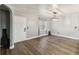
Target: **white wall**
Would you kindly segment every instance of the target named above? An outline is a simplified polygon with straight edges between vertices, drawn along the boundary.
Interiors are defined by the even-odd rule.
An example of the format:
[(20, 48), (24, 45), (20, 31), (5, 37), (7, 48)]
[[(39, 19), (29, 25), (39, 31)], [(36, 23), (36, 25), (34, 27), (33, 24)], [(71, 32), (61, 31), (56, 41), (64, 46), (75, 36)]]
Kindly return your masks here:
[(38, 16), (33, 14), (29, 14), (27, 15), (26, 16), (27, 20), (27, 24), (28, 28), (27, 31), (27, 38), (31, 37), (38, 36)]
[[(68, 37), (75, 39), (78, 39), (79, 37), (79, 14), (77, 13), (71, 13), (69, 14), (64, 14), (64, 17), (57, 20), (59, 21), (56, 22), (52, 21), (52, 34), (63, 36)], [(75, 29), (75, 26), (77, 26), (77, 29)]]
[(14, 27), (14, 42), (19, 42), (25, 40), (26, 40), (26, 30), (23, 29), (26, 28), (26, 24), (27, 20), (26, 22), (27, 19), (25, 17), (21, 16), (14, 16), (14, 24), (15, 22)]
[[(14, 15), (14, 21), (13, 22), (14, 23), (14, 29), (13, 30), (14, 30), (14, 42), (20, 42), (21, 41), (27, 40), (28, 38), (35, 37), (35, 36), (38, 36), (38, 17), (36, 15), (30, 14), (30, 15), (24, 15), (24, 16), (23, 15)], [(21, 29), (17, 28), (17, 25), (21, 25), (21, 23), (20, 22), (22, 22), (22, 20), (19, 19), (23, 18), (23, 17), (26, 18), (26, 39), (18, 39), (18, 37), (20, 36), (20, 33), (18, 33), (18, 30), (20, 32), (19, 30)], [(30, 28), (27, 30), (27, 26)], [(17, 21), (17, 17), (19, 17)], [(19, 27), (24, 29), (23, 27)], [(19, 23), (17, 24), (17, 23)], [(17, 29), (16, 28), (17, 28)]]

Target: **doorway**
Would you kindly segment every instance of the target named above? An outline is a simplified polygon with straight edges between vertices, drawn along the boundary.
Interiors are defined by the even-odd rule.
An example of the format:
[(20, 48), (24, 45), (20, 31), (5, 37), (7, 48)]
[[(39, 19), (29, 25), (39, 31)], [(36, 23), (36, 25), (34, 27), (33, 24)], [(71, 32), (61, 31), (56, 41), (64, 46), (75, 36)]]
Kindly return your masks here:
[[(10, 47), (10, 37), (11, 39), (10, 32), (10, 21), (11, 17), (10, 19), (11, 13), (10, 8), (3, 4), (1, 5), (0, 6), (0, 45), (2, 48), (2, 39), (3, 33), (3, 29), (6, 29), (7, 38), (9, 39), (9, 43), (8, 43)], [(4, 43), (3, 45), (5, 45)]]
[(41, 19), (37, 22), (39, 22), (38, 27), (38, 35), (47, 35), (48, 33), (48, 21), (43, 19)]

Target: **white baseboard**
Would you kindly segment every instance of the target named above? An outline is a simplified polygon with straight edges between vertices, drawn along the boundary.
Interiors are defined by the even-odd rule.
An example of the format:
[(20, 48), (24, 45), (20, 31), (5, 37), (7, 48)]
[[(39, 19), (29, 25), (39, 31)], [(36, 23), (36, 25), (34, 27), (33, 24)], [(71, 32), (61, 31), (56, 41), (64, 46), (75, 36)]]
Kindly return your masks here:
[(44, 34), (42, 35), (36, 36), (24, 39), (24, 40), (19, 41), (15, 41), (14, 43), (23, 42), (21, 41), (29, 40), (40, 37), (48, 35), (49, 34)]
[(33, 36), (35, 37), (26, 38), (26, 40), (31, 40), (32, 39), (40, 37), (38, 36)]
[(44, 34), (42, 35), (37, 36), (40, 37), (48, 35), (49, 34)]
[(28, 40), (40, 37), (45, 36), (48, 34), (44, 34), (42, 35), (36, 36), (28, 38), (26, 39)]
[(12, 45), (12, 47), (11, 45), (9, 49), (13, 49), (14, 47), (14, 45)]
[(67, 36), (59, 34), (52, 34), (52, 35), (64, 37), (70, 38), (75, 40), (79, 40), (79, 38), (75, 37)]

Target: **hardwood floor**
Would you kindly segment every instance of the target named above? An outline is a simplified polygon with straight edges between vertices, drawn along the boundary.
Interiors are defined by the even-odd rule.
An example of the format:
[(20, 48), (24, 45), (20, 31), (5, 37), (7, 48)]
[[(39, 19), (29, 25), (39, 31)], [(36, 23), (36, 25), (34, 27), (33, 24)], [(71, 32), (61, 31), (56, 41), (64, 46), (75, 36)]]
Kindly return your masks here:
[(15, 44), (15, 48), (11, 50), (5, 49), (1, 49), (0, 51), (2, 55), (75, 55), (79, 54), (79, 41), (77, 40), (75, 40), (67, 38), (56, 36), (45, 36), (47, 37), (35, 38), (37, 39), (28, 40), (21, 42)]

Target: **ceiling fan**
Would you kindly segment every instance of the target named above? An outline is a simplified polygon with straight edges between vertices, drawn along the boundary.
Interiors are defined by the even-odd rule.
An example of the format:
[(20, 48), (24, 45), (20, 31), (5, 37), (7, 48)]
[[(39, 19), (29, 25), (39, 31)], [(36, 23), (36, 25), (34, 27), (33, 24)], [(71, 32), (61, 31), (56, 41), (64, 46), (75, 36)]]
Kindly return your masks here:
[(59, 9), (57, 4), (53, 4), (52, 7), (52, 9), (50, 11), (53, 15), (51, 19), (55, 20), (56, 18), (56, 20), (59, 19), (60, 16), (64, 14), (60, 9)]

